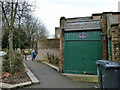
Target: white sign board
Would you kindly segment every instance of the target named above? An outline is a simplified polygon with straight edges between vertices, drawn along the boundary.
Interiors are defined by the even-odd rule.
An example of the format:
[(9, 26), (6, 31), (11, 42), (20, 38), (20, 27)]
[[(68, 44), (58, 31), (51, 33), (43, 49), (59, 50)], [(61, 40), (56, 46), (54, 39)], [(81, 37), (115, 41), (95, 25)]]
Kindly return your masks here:
[(120, 0), (118, 3), (118, 12), (120, 12)]

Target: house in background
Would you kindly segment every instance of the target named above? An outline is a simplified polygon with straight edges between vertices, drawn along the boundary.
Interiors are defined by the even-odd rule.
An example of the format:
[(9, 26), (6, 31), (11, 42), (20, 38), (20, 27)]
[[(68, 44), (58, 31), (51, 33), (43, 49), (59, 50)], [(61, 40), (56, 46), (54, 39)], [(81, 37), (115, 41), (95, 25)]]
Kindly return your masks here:
[(60, 27), (55, 27), (55, 36), (56, 38), (60, 38)]
[(87, 17), (67, 18), (63, 17), (60, 18), (60, 28), (61, 32), (60, 37), (60, 51), (61, 61), (59, 62), (59, 66), (63, 68), (64, 72), (69, 73), (77, 73), (84, 74), (82, 73), (92, 74), (96, 74), (96, 70), (97, 68), (95, 62), (97, 60), (103, 59), (106, 60), (111, 60), (115, 61), (120, 62), (120, 30), (119, 26), (120, 22), (119, 15), (120, 17), (120, 12), (104, 12), (102, 13), (92, 14), (92, 16), (88, 17)]

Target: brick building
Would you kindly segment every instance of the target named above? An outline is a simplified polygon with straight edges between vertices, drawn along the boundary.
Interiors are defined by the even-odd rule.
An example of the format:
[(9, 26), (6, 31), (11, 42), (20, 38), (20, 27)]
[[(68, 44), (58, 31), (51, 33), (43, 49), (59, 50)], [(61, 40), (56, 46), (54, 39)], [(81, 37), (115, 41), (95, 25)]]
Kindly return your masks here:
[(55, 36), (56, 38), (60, 38), (60, 27), (55, 27)]
[[(60, 20), (60, 28), (61, 32), (60, 37), (60, 52), (61, 60), (59, 64), (60, 66), (64, 68), (64, 54), (65, 56), (64, 52), (65, 46), (64, 48), (65, 39), (64, 41), (65, 37), (65, 33), (67, 30), (68, 29), (72, 31), (76, 30), (80, 31), (81, 29), (85, 29), (89, 28), (94, 29), (96, 26), (96, 30), (98, 26), (101, 26), (101, 38), (103, 39), (101, 39), (103, 50), (103, 55), (102, 55), (104, 60), (109, 60), (116, 61), (120, 62), (120, 20), (119, 15), (120, 17), (120, 12), (104, 12), (102, 13), (98, 13), (94, 14), (93, 13), (91, 17), (85, 17), (69, 18), (61, 17)], [(98, 25), (97, 22), (100, 21), (100, 22)], [(91, 23), (86, 23), (89, 22)]]

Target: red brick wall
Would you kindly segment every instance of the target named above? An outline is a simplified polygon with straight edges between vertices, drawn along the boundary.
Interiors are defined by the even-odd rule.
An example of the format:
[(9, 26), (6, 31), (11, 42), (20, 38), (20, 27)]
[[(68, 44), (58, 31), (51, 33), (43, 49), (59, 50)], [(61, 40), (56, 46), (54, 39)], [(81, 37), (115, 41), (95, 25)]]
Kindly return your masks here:
[(113, 61), (115, 61), (120, 62), (120, 40), (119, 42), (120, 35), (120, 31), (119, 33), (120, 29), (117, 27), (119, 26), (116, 26), (112, 27), (112, 53)]
[[(107, 34), (107, 18), (106, 14), (103, 14), (102, 17), (102, 32), (105, 34)], [(108, 47), (107, 42), (105, 39), (102, 40), (103, 44), (103, 59), (106, 60), (108, 59), (108, 55), (109, 55), (107, 51)]]

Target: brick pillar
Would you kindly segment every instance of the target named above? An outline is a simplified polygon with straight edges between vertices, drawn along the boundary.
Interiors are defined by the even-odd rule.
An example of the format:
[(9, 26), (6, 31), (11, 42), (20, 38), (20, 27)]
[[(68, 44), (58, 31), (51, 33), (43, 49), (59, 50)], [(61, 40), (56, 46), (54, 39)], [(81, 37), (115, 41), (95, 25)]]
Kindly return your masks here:
[(115, 61), (120, 62), (120, 43), (119, 38), (120, 40), (120, 34), (119, 30), (118, 25), (114, 25), (110, 28), (112, 28), (112, 60)]
[(61, 59), (59, 63), (59, 66), (63, 68), (61, 69), (64, 69), (64, 31), (66, 26), (66, 22), (65, 17), (61, 17), (60, 20), (60, 55)]
[[(104, 39), (102, 40), (103, 44), (103, 59), (106, 60), (108, 59), (108, 45), (106, 39)], [(103, 13), (102, 18), (102, 32), (105, 34), (107, 34), (107, 15)], [(105, 36), (104, 35), (104, 37), (105, 37)]]

